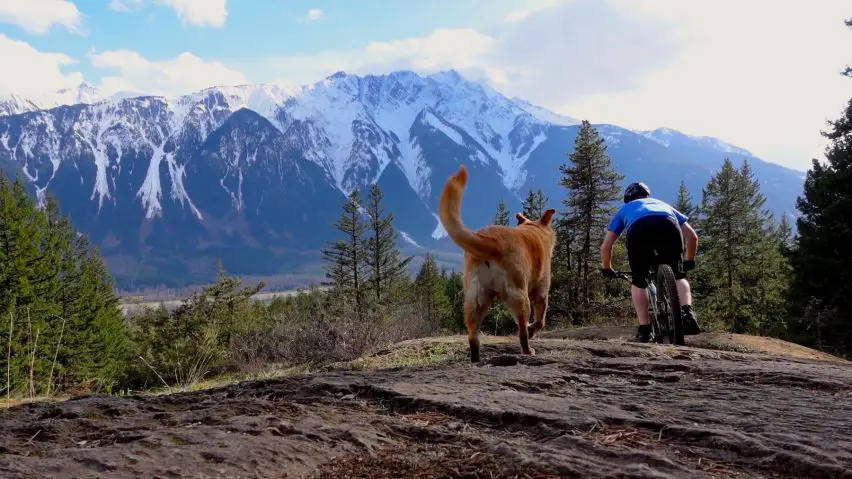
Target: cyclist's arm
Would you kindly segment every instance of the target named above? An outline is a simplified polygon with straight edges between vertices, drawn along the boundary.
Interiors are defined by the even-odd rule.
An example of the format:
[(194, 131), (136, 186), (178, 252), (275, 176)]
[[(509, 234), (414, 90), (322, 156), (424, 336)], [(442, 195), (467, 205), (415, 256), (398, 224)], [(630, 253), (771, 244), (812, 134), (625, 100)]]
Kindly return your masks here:
[(608, 230), (601, 246), (601, 260), (602, 268), (607, 269), (612, 269), (612, 251), (617, 238), (616, 234), (612, 231)]
[(696, 256), (698, 239), (698, 235), (688, 222), (684, 222), (681, 227), (686, 244), (686, 260), (694, 260)]

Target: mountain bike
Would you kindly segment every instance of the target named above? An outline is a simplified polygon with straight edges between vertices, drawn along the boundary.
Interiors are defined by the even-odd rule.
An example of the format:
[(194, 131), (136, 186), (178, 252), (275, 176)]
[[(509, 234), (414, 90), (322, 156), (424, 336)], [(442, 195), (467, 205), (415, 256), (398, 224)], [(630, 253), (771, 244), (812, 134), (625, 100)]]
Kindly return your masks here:
[[(645, 288), (648, 299), (650, 320), (652, 327), (650, 342), (663, 343), (664, 339), (668, 339), (669, 344), (684, 345), (684, 334), (683, 319), (681, 314), (680, 301), (674, 273), (670, 265), (666, 264), (660, 264), (657, 257), (647, 274), (647, 287)], [(631, 281), (631, 272), (616, 271), (616, 277)]]

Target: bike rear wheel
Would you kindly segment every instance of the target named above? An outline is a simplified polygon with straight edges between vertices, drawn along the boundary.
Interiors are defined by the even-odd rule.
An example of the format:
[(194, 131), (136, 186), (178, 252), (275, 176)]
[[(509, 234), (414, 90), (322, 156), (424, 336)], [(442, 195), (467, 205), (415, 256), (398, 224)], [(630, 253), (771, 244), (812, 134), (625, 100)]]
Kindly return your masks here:
[(661, 318), (667, 326), (670, 344), (685, 345), (684, 336), (683, 319), (681, 313), (679, 296), (673, 270), (668, 264), (660, 264), (657, 269), (657, 289), (658, 299), (662, 306), (660, 313)]

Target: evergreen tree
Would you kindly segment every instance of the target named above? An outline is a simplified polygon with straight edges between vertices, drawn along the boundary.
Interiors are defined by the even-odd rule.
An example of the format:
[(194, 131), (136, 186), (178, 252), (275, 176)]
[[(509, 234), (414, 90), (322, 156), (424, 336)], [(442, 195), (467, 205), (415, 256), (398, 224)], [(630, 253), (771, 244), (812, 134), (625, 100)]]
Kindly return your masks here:
[(762, 332), (777, 329), (784, 318), (784, 297), (788, 287), (789, 265), (782, 253), (781, 246), (773, 230), (774, 226), (770, 214), (764, 209), (765, 199), (747, 161), (737, 170), (727, 158), (722, 168), (709, 182), (703, 191), (702, 210), (702, 253), (696, 280), (703, 308), (709, 310), (705, 316), (721, 321), (724, 327), (734, 332)]
[(427, 253), (423, 263), (415, 279), (414, 286), (416, 293), (416, 299), (421, 312), (432, 323), (438, 325), (445, 325), (450, 315), (450, 302), (446, 295), (444, 283), (434, 255)]
[(787, 256), (791, 255), (794, 247), (795, 241), (792, 227), (785, 214), (781, 218), (774, 230), (775, 237), (781, 246), (783, 253)]
[(356, 316), (359, 320), (363, 320), (365, 315), (365, 288), (369, 279), (370, 266), (368, 261), (367, 246), (365, 234), (369, 226), (362, 218), (360, 193), (356, 187), (342, 206), (343, 211), (339, 220), (335, 224), (336, 229), (342, 233), (344, 238), (330, 244), (328, 248), (322, 251), (322, 256), (328, 263), (325, 267), (328, 277), (338, 291), (354, 304)]
[(537, 220), (541, 218), (547, 208), (548, 199), (541, 189), (534, 191), (530, 189), (527, 196), (524, 201), (522, 207), (522, 214), (530, 220)]
[(693, 202), (692, 196), (686, 186), (684, 181), (681, 181), (678, 191), (676, 203), (673, 206), (680, 212), (689, 218), (693, 222), (697, 222), (697, 217), (698, 209)]
[(78, 327), (83, 326), (82, 330), (90, 332), (77, 340), (80, 348), (74, 348), (79, 357), (65, 366), (72, 381), (80, 381), (90, 377), (100, 377), (105, 386), (111, 387), (124, 378), (126, 372), (124, 360), (128, 346), (124, 322), (125, 318), (120, 308), (119, 298), (115, 293), (113, 280), (103, 260), (99, 254), (98, 248), (94, 247), (88, 250), (86, 255), (80, 258), (80, 267), (79, 284), (76, 289), (77, 299), (81, 307), (78, 315), (72, 316), (71, 321), (66, 326), (66, 336), (72, 344)]
[(501, 226), (509, 226), (509, 222), (510, 214), (505, 202), (501, 199), (498, 205), (497, 211), (493, 220), (493, 224)]
[(0, 176), (0, 315), (0, 333), (8, 339), (11, 327), (11, 341), (2, 362), (3, 369), (9, 367), (11, 392), (31, 395), (65, 388), (94, 380), (98, 387), (109, 387), (121, 379), (125, 368), (124, 355), (125, 335), (124, 320), (112, 287), (112, 281), (97, 251), (89, 248), (84, 236), (76, 234), (67, 218), (62, 217), (57, 202), (48, 194), (43, 209), (39, 209), (20, 181), (11, 183)]
[(551, 262), (551, 286), (549, 296), (548, 314), (552, 316), (565, 317), (572, 317), (576, 306), (577, 289), (576, 278), (572, 264), (572, 254), (571, 241), (573, 232), (566, 224), (564, 218), (557, 218), (554, 222), (554, 228), (557, 234), (556, 241)]
[[(796, 248), (793, 254), (796, 276), (793, 291), (797, 304), (804, 309), (810, 304), (810, 314), (805, 315), (805, 322), (798, 333), (802, 339), (812, 345), (820, 340), (822, 345), (841, 352), (852, 352), (852, 255), (849, 250), (852, 239), (852, 134), (852, 99), (850, 99), (838, 120), (830, 122), (830, 130), (822, 133), (831, 142), (825, 153), (825, 163), (814, 159), (806, 177), (803, 195), (797, 199), (797, 207), (801, 214), (797, 220)], [(846, 75), (852, 77), (852, 69), (847, 68)], [(846, 24), (852, 26), (852, 18)]]
[[(588, 316), (588, 308), (594, 290), (593, 279), (590, 274), (599, 258), (597, 245), (602, 241), (602, 236), (611, 217), (618, 210), (612, 202), (619, 198), (620, 188), (619, 183), (624, 177), (615, 171), (611, 160), (608, 154), (604, 140), (590, 123), (584, 119), (575, 141), (574, 152), (569, 155), (571, 164), (560, 165), (561, 176), (560, 184), (568, 189), (563, 203), (567, 210), (563, 213), (564, 223), (563, 230), (569, 230), (568, 235), (573, 254), (576, 260), (576, 284), (580, 286), (577, 299), (584, 309), (583, 316), (586, 320)], [(599, 288), (602, 282), (594, 278), (594, 286)]]
[(397, 245), (397, 234), (393, 226), (394, 213), (384, 214), (383, 201), (383, 195), (377, 183), (371, 187), (368, 201), (367, 213), (370, 217), (370, 228), (372, 235), (368, 240), (366, 252), (369, 258), (370, 270), (370, 280), (376, 299), (379, 303), (387, 300), (388, 292), (406, 273), (406, 269), (413, 257), (402, 258)]
[(449, 302), (450, 306), (448, 322), (451, 331), (456, 332), (465, 331), (466, 328), (463, 311), (464, 298), (463, 285), (463, 274), (454, 271), (449, 274), (446, 270), (442, 270), (442, 277), (445, 295)]

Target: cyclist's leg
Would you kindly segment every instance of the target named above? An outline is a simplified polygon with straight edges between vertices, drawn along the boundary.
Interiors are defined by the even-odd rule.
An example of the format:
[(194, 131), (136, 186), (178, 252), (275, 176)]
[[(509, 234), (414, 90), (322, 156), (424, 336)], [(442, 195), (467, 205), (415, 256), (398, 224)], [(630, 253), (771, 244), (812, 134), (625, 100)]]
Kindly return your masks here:
[(658, 246), (663, 262), (671, 266), (675, 276), (682, 316), (684, 324), (684, 334), (693, 335), (700, 332), (696, 317), (692, 307), (692, 299), (691, 288), (683, 268), (683, 259), (684, 247), (682, 233), (680, 228), (675, 220), (668, 218), (665, 227), (661, 227), (658, 237)]
[(683, 258), (684, 248), (682, 234), (680, 228), (675, 220), (666, 216), (661, 216), (655, 219), (657, 220), (658, 233), (655, 238), (655, 246), (660, 255), (661, 263), (669, 265), (672, 269), (674, 273), (681, 305), (687, 304), (691, 304), (691, 292), (683, 268)]
[(647, 229), (647, 221), (643, 218), (636, 221), (627, 233), (627, 246), (628, 260), (632, 275), (631, 294), (632, 301), (639, 323), (637, 338), (640, 342), (648, 342), (650, 333), (650, 322), (648, 298), (645, 288), (647, 288), (647, 274), (653, 260), (653, 246), (650, 240), (652, 232)]
[(685, 278), (677, 279), (676, 283), (679, 295), (680, 303), (681, 306), (691, 306), (692, 302), (691, 287), (687, 279)]

